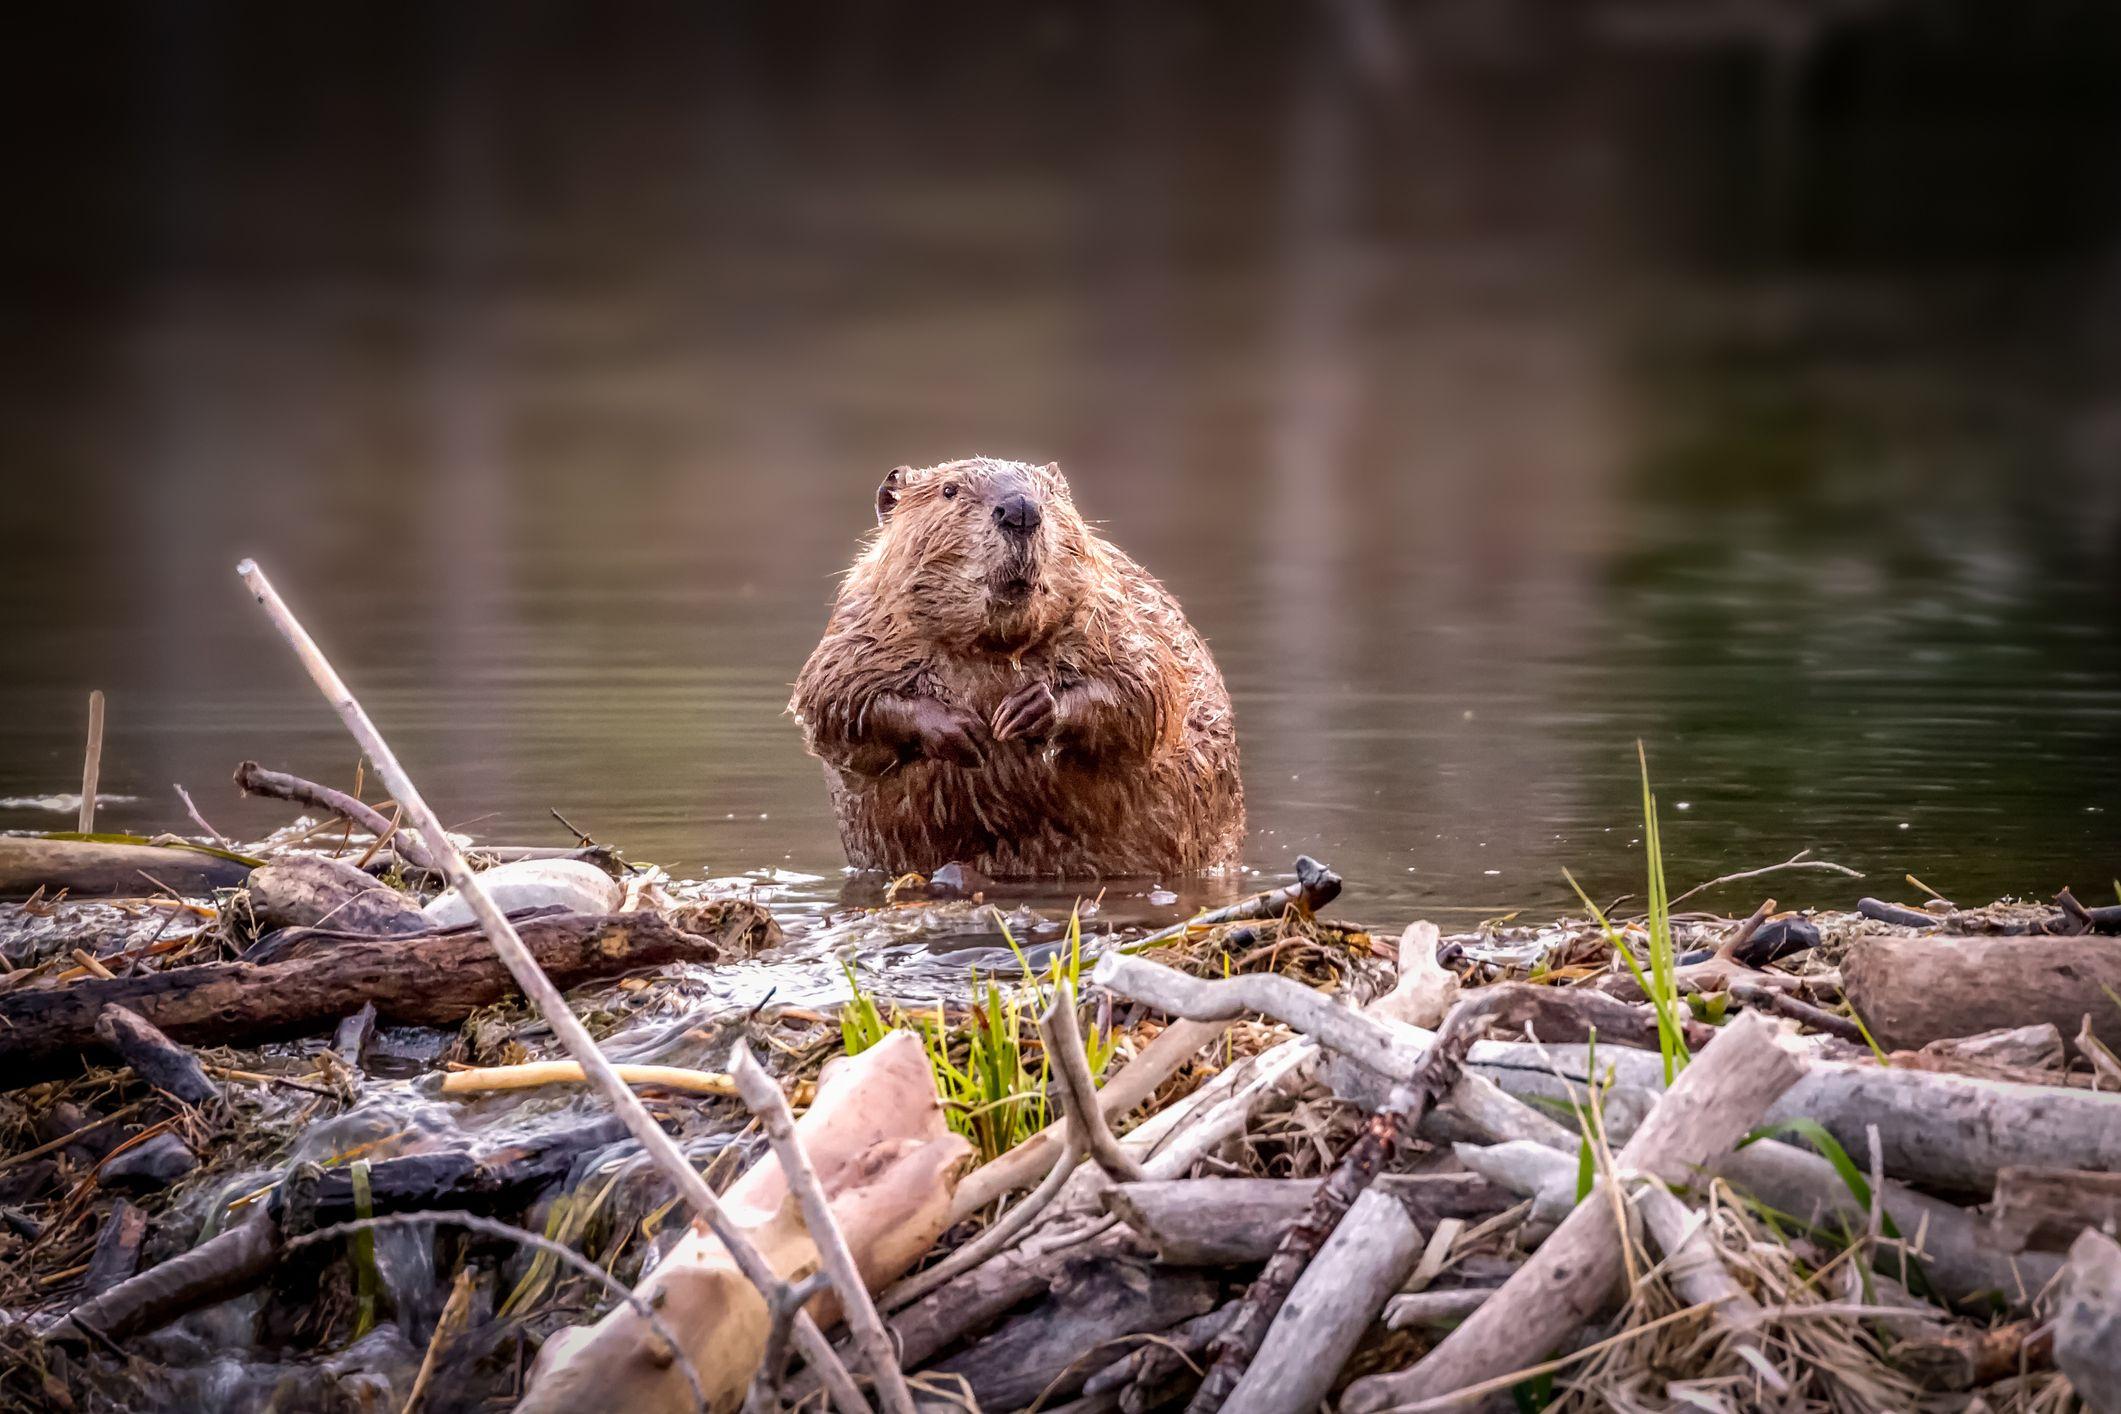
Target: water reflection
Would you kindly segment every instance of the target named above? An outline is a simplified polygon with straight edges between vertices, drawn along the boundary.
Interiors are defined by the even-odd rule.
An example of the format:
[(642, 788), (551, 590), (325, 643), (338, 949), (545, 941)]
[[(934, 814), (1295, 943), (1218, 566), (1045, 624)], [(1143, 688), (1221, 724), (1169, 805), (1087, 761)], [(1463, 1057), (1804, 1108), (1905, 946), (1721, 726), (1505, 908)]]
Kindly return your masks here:
[[(85, 82), (111, 99), (34, 159), (47, 204), (8, 234), (30, 321), (4, 336), (9, 618), (0, 630), (0, 797), (69, 789), (86, 689), (111, 694), (107, 825), (174, 827), (178, 780), (225, 831), (253, 832), (279, 817), (221, 784), (244, 756), (343, 781), (351, 749), (238, 592), (229, 566), (256, 553), (315, 627), (443, 810), (487, 838), (558, 840), (547, 809), (687, 873), (781, 868), (819, 877), (792, 900), (836, 897), (840, 857), (820, 782), (780, 709), (887, 466), (978, 451), (1061, 459), (1086, 510), (1172, 585), (1214, 644), (1239, 705), (1259, 871), (1314, 852), (1348, 875), (1353, 912), (1555, 906), (1565, 864), (1615, 893), (1640, 874), (1632, 740), (1650, 741), (1675, 885), (1812, 846), (1892, 885), (1907, 870), (1958, 894), (2104, 887), (2121, 854), (2121, 408), (2110, 19), (2060, 7), (2037, 40), (1976, 5), (1855, 8), (1766, 32), (1708, 32), (1680, 6), (1344, 5), (1236, 18), (1217, 10), (943, 9), (944, 46), (867, 9), (818, 34), (788, 19), (707, 11), (591, 35), (556, 9), (458, 10), (399, 29), (372, 14), (245, 17), (172, 7)], [(1806, 879), (1790, 899), (1844, 901), (1855, 887)]]

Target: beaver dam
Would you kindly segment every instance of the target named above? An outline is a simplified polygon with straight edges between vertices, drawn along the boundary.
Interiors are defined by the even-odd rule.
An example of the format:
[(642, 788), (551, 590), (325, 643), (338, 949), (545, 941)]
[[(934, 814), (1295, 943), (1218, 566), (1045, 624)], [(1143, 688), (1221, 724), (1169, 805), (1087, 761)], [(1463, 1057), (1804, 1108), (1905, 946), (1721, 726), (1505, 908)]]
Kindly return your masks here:
[(2121, 904), (1863, 900), (1852, 913), (1783, 909), (1761, 889), (1849, 869), (1805, 854), (1670, 891), (1646, 755), (1642, 759), (1643, 886), (1541, 924), (1509, 916), (1449, 936), (1424, 919), (1368, 918), (1336, 872), (1306, 855), (1275, 887), (1160, 928), (1138, 925), (1125, 887), (1046, 909), (960, 865), (902, 876), (827, 916), (777, 916), (770, 887), (674, 878), (582, 833), (566, 847), (484, 844), (444, 828), (367, 715), (255, 565), (243, 577), (372, 764), (342, 789), (243, 761), (235, 785), (302, 814), (262, 839), (232, 842), (180, 791), (198, 835), (93, 834), (102, 716), (94, 709), (78, 832), (0, 836), (0, 1068), (7, 1090), (0, 1173), (0, 1403), (26, 1409), (771, 1411), (796, 1407), (1295, 1414), (1314, 1409), (2116, 1410), (2121, 1390)]
[[(1639, 896), (1538, 926), (1496, 920), (1451, 936), (1418, 919), (1366, 917), (1361, 887), (1306, 859), (1281, 887), (1157, 933), (1112, 922), (1117, 898), (1039, 912), (955, 870), (784, 932), (765, 892), (670, 878), (609, 848), (463, 848), (523, 944), (716, 1201), (764, 1283), (753, 1285), (519, 992), (405, 807), (243, 764), (237, 784), (303, 813), (267, 839), (8, 837), (0, 842), (5, 931), (0, 1400), (17, 1409), (427, 1410), (628, 1408), (1317, 1409), (2062, 1410), (2121, 1398), (2121, 941), (2121, 907), (2056, 902), (1703, 911), (1652, 872)], [(790, 1183), (774, 1153), (808, 1155)]]

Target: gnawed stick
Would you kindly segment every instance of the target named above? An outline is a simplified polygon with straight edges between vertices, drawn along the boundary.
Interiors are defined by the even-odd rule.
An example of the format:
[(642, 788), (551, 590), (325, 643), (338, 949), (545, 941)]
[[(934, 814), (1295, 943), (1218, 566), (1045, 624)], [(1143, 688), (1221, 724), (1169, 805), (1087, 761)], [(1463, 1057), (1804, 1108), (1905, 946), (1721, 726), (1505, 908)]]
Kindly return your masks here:
[(1214, 1414), (1235, 1389), (1301, 1275), (1391, 1156), (1402, 1135), (1454, 1086), (1468, 1048), (1495, 1016), (1497, 999), (1484, 997), (1459, 1003), (1440, 1030), (1425, 1059), (1408, 1080), (1394, 1089), (1386, 1104), (1372, 1115), (1316, 1194), (1307, 1217), (1284, 1234), (1268, 1264), (1249, 1289), (1237, 1315), (1211, 1345), (1214, 1363), (1188, 1407), (1189, 1414)]
[(740, 1042), (732, 1051), (729, 1071), (745, 1104), (761, 1122), (789, 1189), (800, 1206), (805, 1226), (838, 1295), (842, 1311), (879, 1391), (880, 1402), (890, 1414), (913, 1414), (914, 1407), (891, 1344), (824, 1189), (795, 1132), (792, 1117), (779, 1087), (757, 1062), (746, 1043)]
[[(1583, 1325), (1599, 1317), (1615, 1298), (1623, 1262), (1615, 1211), (1609, 1203), (1579, 1204), (1506, 1285), (1410, 1370), (1360, 1379), (1343, 1395), (1342, 1408), (1350, 1414), (1368, 1414), (1461, 1390), (1510, 1371), (1522, 1351), (1552, 1350)], [(1643, 1172), (1678, 1184), (1700, 1165), (1728, 1150), (1802, 1073), (1801, 1063), (1775, 1037), (1773, 1024), (1747, 1015), (1728, 1025), (1682, 1074), (1614, 1162), (1621, 1173)]]
[[(365, 753), (426, 844), (429, 858), (463, 897), (515, 981), (642, 1147), (649, 1159), (728, 1250), (740, 1271), (764, 1294), (784, 1285), (758, 1250), (728, 1216), (707, 1183), (616, 1072), (469, 867), (446, 830), (356, 699), (255, 563), (245, 559), (237, 571)], [(838, 1359), (812, 1319), (805, 1312), (796, 1317), (796, 1337), (802, 1353), (828, 1375), (827, 1383), (842, 1414), (865, 1414), (866, 1405), (849, 1380), (829, 1378)]]
[[(459, 1095), (532, 1089), (555, 1084), (585, 1083), (585, 1072), (579, 1063), (571, 1061), (545, 1061), (506, 1066), (473, 1068), (446, 1072), (440, 1077), (438, 1088), (442, 1094)], [(621, 1064), (612, 1067), (626, 1084), (703, 1096), (737, 1098), (739, 1089), (730, 1075), (665, 1065)], [(795, 1086), (789, 1102), (799, 1105), (807, 1104), (816, 1087), (803, 1081)]]
[(1339, 897), (1343, 882), (1339, 875), (1306, 854), (1295, 861), (1296, 882), (1196, 916), (1125, 945), (1130, 953), (1191, 939), (1196, 933), (1225, 923), (1277, 918), (1293, 907), (1306, 917)]
[(1037, 1023), (1046, 1047), (1051, 1072), (1061, 1088), (1068, 1123), (1074, 1140), (1114, 1181), (1135, 1181), (1144, 1177), (1140, 1165), (1118, 1145), (1102, 1115), (1075, 1013), (1075, 995), (1072, 983), (1064, 978), (1056, 984), (1054, 1001)]
[(1051, 1170), (1039, 1186), (969, 1242), (933, 1266), (912, 1275), (883, 1293), (878, 1302), (883, 1310), (892, 1311), (909, 1306), (963, 1273), (973, 1270), (1012, 1245), (1051, 1204), (1064, 1187), (1085, 1153), (1076, 1135), (1072, 1130)]

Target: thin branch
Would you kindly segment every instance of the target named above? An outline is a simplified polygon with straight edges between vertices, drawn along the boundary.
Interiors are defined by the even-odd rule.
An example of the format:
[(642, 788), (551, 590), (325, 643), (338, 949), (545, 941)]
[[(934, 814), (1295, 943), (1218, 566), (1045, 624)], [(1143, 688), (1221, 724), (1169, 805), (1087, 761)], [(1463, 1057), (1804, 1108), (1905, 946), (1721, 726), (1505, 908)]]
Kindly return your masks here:
[(87, 740), (84, 759), (83, 780), (78, 819), (78, 830), (82, 835), (92, 834), (96, 807), (105, 722), (105, 696), (99, 688), (90, 692), (88, 701), (89, 713)]
[(186, 789), (182, 784), (174, 784), (173, 787), (193, 821), (222, 848), (234, 852), (234, 847), (226, 837), (204, 818)]
[(1667, 910), (1704, 891), (1726, 884), (1790, 870), (1813, 870), (1837, 873), (1847, 877), (1860, 879), (1865, 877), (1861, 872), (1827, 861), (1810, 859), (1811, 850), (1807, 848), (1781, 863), (1750, 870), (1737, 872), (1709, 880), (1668, 901)]
[(745, 1104), (760, 1121), (789, 1188), (799, 1204), (806, 1229), (819, 1254), (822, 1267), (830, 1275), (855, 1342), (871, 1372), (887, 1414), (915, 1414), (894, 1349), (815, 1170), (796, 1133), (788, 1104), (777, 1083), (760, 1066), (746, 1042), (740, 1041), (731, 1052), (730, 1073)]
[(1057, 985), (1053, 1003), (1037, 1023), (1056, 1080), (1060, 1085), (1072, 1139), (1115, 1181), (1137, 1181), (1143, 1177), (1141, 1166), (1118, 1145), (1102, 1114), (1075, 1012), (1076, 999), (1072, 982), (1064, 977)]
[[(450, 836), (360, 704), (254, 562), (245, 559), (238, 567), (239, 574), (366, 754), (425, 841), (429, 854), (469, 907), (513, 978), (657, 1167), (729, 1252), (736, 1266), (768, 1300), (784, 1284), (676, 1144), (617, 1073), (465, 861)], [(825, 1374), (842, 1414), (866, 1414), (866, 1404), (850, 1383), (830, 1380), (837, 1359), (814, 1321), (804, 1312), (795, 1320), (799, 1350)]]
[(1056, 1198), (1085, 1154), (1074, 1131), (1070, 1131), (1061, 1153), (1038, 1187), (971, 1241), (937, 1264), (909, 1277), (885, 1291), (879, 1299), (883, 1309), (895, 1311), (912, 1304), (960, 1274), (972, 1270), (1011, 1245)]

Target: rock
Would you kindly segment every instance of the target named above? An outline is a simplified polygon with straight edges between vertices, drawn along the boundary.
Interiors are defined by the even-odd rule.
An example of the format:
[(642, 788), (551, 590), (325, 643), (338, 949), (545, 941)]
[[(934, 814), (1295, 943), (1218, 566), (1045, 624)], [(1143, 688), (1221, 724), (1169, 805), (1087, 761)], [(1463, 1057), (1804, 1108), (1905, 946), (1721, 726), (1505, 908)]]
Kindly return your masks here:
[(185, 1143), (174, 1134), (164, 1133), (115, 1155), (102, 1164), (97, 1173), (98, 1184), (108, 1191), (138, 1194), (156, 1191), (166, 1187), (199, 1166), (197, 1158)]
[(2073, 1244), (2062, 1277), (2062, 1295), (2055, 1322), (2054, 1347), (2056, 1363), (2069, 1378), (2074, 1391), (2095, 1414), (2121, 1414), (2121, 1245), (2100, 1233), (2086, 1229)]
[(249, 879), (250, 906), (260, 934), (283, 928), (312, 927), (373, 936), (400, 936), (421, 931), (430, 926), (417, 903), (344, 861), (307, 855), (289, 857), (255, 869)]
[(1816, 926), (1803, 918), (1792, 917), (1767, 921), (1735, 954), (1736, 959), (1748, 967), (1759, 969), (1774, 961), (1819, 946), (1821, 938)]
[[(559, 907), (573, 913), (602, 914), (616, 911), (622, 899), (621, 885), (593, 863), (572, 859), (538, 859), (505, 863), (481, 873), (480, 882), (505, 914), (536, 907)], [(474, 920), (469, 906), (453, 887), (428, 904), (424, 910), (427, 927), (443, 928), (465, 926)]]

